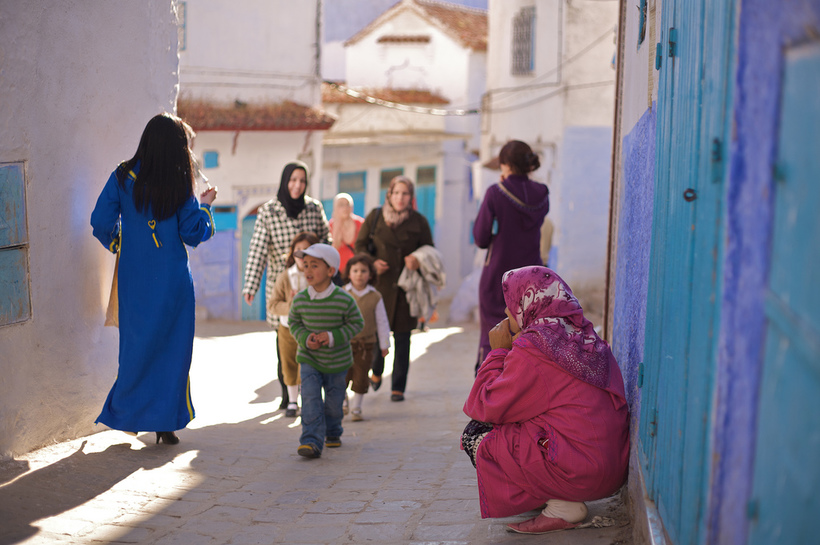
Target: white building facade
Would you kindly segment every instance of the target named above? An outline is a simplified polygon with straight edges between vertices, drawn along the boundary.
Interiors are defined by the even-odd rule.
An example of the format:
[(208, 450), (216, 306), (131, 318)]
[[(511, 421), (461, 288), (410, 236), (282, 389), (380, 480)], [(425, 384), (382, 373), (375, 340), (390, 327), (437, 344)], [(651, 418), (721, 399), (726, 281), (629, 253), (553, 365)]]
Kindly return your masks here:
[[(357, 213), (365, 213), (383, 203), (386, 184), (397, 174), (407, 175), (416, 182), (418, 207), (432, 225), (436, 245), (444, 256), (449, 281), (442, 295), (450, 295), (457, 289), (460, 279), (471, 270), (473, 258), (470, 227), (476, 210), (472, 200), (471, 165), (478, 153), (480, 120), (478, 112), (486, 74), (486, 11), (448, 3), (419, 0), (403, 0), (379, 16), (345, 43), (346, 73), (344, 87), (370, 98), (372, 102), (343, 100), (336, 94), (329, 94), (324, 106), (339, 119), (324, 138), (323, 199), (330, 199), (338, 191), (362, 194)], [(371, 99), (384, 101), (380, 105)]]
[(248, 246), (258, 207), (276, 196), (284, 166), (295, 159), (305, 162), (311, 170), (307, 194), (319, 198), (322, 157), (322, 134), (333, 121), (316, 110), (320, 103), (321, 14), (319, 1), (251, 0), (235, 3), (212, 0), (188, 0), (181, 3), (180, 36), (180, 114), (197, 132), (194, 148), (202, 163), (203, 174), (219, 189), (219, 197), (214, 209), (217, 232), (212, 244), (190, 252), (196, 282), (198, 318), (264, 320), (264, 289), (250, 307), (242, 302), (241, 291)]
[[(482, 106), (480, 165), (489, 165), (508, 140), (526, 141), (540, 156), (541, 168), (531, 174), (531, 178), (549, 185), (551, 201), (550, 217), (554, 228), (549, 264), (570, 284), (587, 309), (595, 313), (602, 312), (605, 289), (610, 175), (615, 73), (613, 65), (618, 7), (617, 1), (581, 0), (490, 0), (487, 87)], [(499, 170), (477, 166), (475, 192), (480, 195), (499, 178)]]

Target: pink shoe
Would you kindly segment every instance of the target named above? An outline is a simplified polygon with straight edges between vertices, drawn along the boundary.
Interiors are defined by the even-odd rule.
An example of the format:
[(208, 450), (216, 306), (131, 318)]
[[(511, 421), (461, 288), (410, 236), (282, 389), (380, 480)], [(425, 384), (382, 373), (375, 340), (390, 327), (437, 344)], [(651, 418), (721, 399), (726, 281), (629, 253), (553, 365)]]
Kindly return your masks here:
[(579, 523), (570, 523), (559, 518), (551, 518), (540, 514), (536, 517), (519, 523), (511, 524), (507, 525), (509, 531), (525, 534), (542, 534), (575, 528)]

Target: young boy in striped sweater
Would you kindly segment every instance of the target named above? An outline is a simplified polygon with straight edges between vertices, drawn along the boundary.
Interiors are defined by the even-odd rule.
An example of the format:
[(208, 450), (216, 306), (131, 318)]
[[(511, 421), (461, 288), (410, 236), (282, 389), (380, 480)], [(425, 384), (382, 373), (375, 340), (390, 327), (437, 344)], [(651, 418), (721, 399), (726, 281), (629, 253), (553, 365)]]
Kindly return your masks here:
[(317, 458), (321, 456), (323, 445), (332, 448), (341, 447), (343, 408), (346, 386), (346, 372), (353, 362), (350, 340), (363, 329), (364, 321), (353, 297), (344, 290), (332, 283), (332, 278), (339, 266), (340, 256), (336, 249), (326, 244), (314, 244), (304, 250), (295, 252), (294, 256), (303, 258), (305, 277), (309, 288), (296, 294), (292, 301), (288, 318), (290, 332), (298, 344), (296, 359), (300, 366), (302, 406), (302, 432), (297, 453), (305, 458)]

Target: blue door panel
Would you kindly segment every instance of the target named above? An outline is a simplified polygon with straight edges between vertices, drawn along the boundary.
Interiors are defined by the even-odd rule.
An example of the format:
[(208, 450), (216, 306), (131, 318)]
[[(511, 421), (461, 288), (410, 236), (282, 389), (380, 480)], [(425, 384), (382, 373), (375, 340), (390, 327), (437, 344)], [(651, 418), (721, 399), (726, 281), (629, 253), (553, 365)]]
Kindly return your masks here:
[[(732, 29), (731, 0), (716, 2), (676, 0), (664, 3), (659, 39), (663, 47), (658, 96), (656, 159), (652, 238), (645, 332), (644, 367), (639, 434), (641, 447), (639, 458), (644, 470), (647, 491), (655, 502), (670, 538), (675, 544), (694, 544), (703, 542), (709, 474), (708, 449), (712, 409), (712, 388), (716, 356), (715, 330), (719, 314), (719, 266), (722, 247), (722, 165), (713, 163), (709, 152), (712, 140), (724, 141), (727, 130), (729, 55)], [(707, 87), (702, 81), (707, 71), (715, 75)]]
[(816, 289), (820, 267), (820, 215), (816, 212), (820, 206), (820, 154), (818, 150), (820, 135), (820, 45), (814, 44), (787, 51), (781, 99), (781, 114), (769, 285), (766, 301), (767, 333), (758, 417), (749, 538), (750, 544), (817, 542), (816, 516), (820, 507), (818, 492), (820, 485), (820, 347), (820, 290)]
[[(242, 305), (242, 320), (266, 320), (266, 298), (265, 291), (267, 268), (266, 268), (261, 280), (259, 289), (251, 305), (247, 305), (243, 298)], [(255, 222), (257, 217), (255, 214), (244, 217), (242, 224), (242, 262), (240, 276), (244, 284), (244, 275), (251, 238), (253, 234)]]
[(431, 232), (435, 234), (435, 210), (436, 186), (432, 184), (422, 185), (417, 186), (415, 192), (417, 207), (418, 211), (426, 218), (430, 226)]

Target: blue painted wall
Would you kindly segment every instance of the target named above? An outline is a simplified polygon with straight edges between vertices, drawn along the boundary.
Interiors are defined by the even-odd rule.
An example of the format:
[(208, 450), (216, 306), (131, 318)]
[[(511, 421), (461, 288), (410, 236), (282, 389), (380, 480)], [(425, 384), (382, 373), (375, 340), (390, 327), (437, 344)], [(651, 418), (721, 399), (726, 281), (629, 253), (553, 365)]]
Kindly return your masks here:
[(222, 230), (216, 232), (210, 240), (196, 248), (188, 249), (192, 275), (194, 279), (195, 293), (198, 313), (207, 310), (207, 319), (236, 320), (241, 319), (240, 310), (241, 298), (239, 291), (238, 269), (237, 264), (241, 261), (236, 254), (235, 230)]
[(636, 421), (640, 411), (640, 398), (638, 386), (638, 373), (644, 350), (644, 326), (646, 315), (654, 190), (656, 118), (654, 108), (646, 111), (632, 130), (622, 141), (624, 187), (621, 192), (619, 223), (617, 237), (617, 258), (614, 282), (613, 319), (613, 352), (622, 370), (632, 421), (632, 431), (637, 431)]
[(722, 307), (716, 387), (717, 410), (715, 416), (714, 450), (717, 462), (713, 470), (710, 513), (709, 537), (713, 542), (740, 544), (747, 542), (748, 532), (746, 506), (752, 488), (753, 456), (757, 439), (755, 431), (765, 333), (764, 296), (768, 282), (773, 206), (773, 169), (776, 150), (780, 92), (783, 63), (782, 50), (785, 45), (811, 39), (815, 40), (820, 27), (820, 1), (797, 1), (743, 0), (740, 15), (734, 115), (736, 137), (731, 146), (730, 174), (726, 194), (726, 236)]
[[(707, 505), (704, 513), (707, 543), (747, 544), (753, 527), (747, 508), (752, 493), (756, 446), (768, 440), (756, 435), (766, 332), (765, 297), (769, 282), (775, 188), (773, 174), (777, 152), (784, 50), (805, 42), (817, 42), (820, 34), (820, 0), (772, 2), (768, 0), (734, 0), (739, 15), (737, 38), (732, 65), (732, 138), (724, 154), (728, 167), (722, 211), (724, 240), (721, 274), (720, 320), (714, 332), (718, 339), (714, 381), (714, 406), (710, 416), (713, 430), (707, 446), (711, 463)], [(634, 421), (640, 406), (637, 369), (643, 354), (654, 177), (655, 115), (648, 110), (622, 141), (623, 187), (621, 191), (614, 284), (612, 348), (622, 368)], [(798, 504), (793, 509), (807, 508)]]

